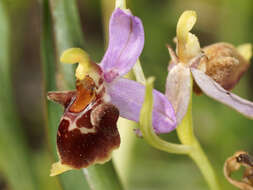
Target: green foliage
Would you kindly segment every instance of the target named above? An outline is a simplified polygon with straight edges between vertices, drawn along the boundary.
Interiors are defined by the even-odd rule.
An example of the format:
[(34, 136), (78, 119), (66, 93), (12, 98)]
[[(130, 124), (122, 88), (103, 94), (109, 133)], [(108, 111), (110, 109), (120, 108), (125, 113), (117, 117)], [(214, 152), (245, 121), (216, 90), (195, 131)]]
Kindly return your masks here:
[[(90, 52), (92, 60), (101, 60), (104, 51), (102, 25), (100, 2), (88, 0), (79, 2), (78, 10), (74, 0), (50, 0), (51, 14), (48, 0), (35, 1), (5, 0), (0, 2), (0, 109), (0, 172), (7, 184), (8, 188), (13, 190), (24, 189), (28, 190), (37, 189), (89, 189), (83, 175), (82, 171), (72, 171), (60, 176), (59, 183), (53, 178), (49, 178), (49, 172), (50, 164), (56, 161), (56, 134), (59, 120), (63, 110), (60, 106), (45, 100), (46, 91), (57, 90), (56, 77), (56, 70), (61, 72), (60, 80), (61, 88), (68, 89), (74, 89), (74, 66), (59, 64), (59, 56), (62, 51), (70, 47), (81, 47)], [(173, 44), (172, 40), (175, 35), (176, 21), (184, 9), (195, 9), (200, 17), (194, 31), (200, 38), (201, 45), (205, 45), (222, 40), (239, 44), (247, 42), (253, 43), (252, 33), (253, 29), (252, 20), (253, 16), (252, 1), (224, 0), (220, 1), (214, 0), (203, 1), (199, 0), (163, 0), (159, 1), (145, 0), (133, 1), (129, 0), (127, 4), (133, 13), (142, 19), (145, 30), (145, 47), (140, 60), (146, 76), (156, 76), (155, 86), (163, 92), (167, 73), (167, 68), (169, 57), (165, 44)], [(194, 130), (217, 173), (223, 189), (235, 189), (224, 179), (222, 169), (224, 161), (236, 151), (241, 149), (252, 152), (253, 148), (252, 136), (253, 132), (252, 122), (226, 107), (204, 96), (193, 96), (193, 106)], [(155, 189), (163, 190), (172, 189), (207, 189), (205, 183), (198, 170), (190, 160), (183, 156), (173, 155), (159, 151), (151, 147), (142, 139), (137, 139), (132, 153), (128, 186), (132, 189), (148, 190)], [(41, 33), (41, 44), (44, 86), (43, 98), (45, 105), (47, 138), (43, 136), (42, 146), (37, 149), (30, 149), (28, 142), (36, 143), (38, 139), (29, 139), (26, 131), (39, 126), (23, 126), (24, 118), (19, 115), (16, 104), (17, 98), (13, 92), (13, 78), (18, 71), (13, 72), (12, 65), (18, 65), (30, 60), (27, 57), (36, 56), (37, 63), (30, 63), (38, 69), (40, 57), (24, 47), (32, 33)], [(110, 169), (113, 167), (111, 161), (106, 165), (96, 165), (88, 170), (93, 181), (97, 181), (98, 188), (109, 189), (112, 183), (113, 189), (120, 189), (115, 173)], [(23, 16), (23, 12), (30, 13), (31, 17), (38, 15), (42, 6), (43, 13), (42, 30), (30, 30), (18, 28), (24, 20), (31, 25), (33, 24), (29, 18)], [(252, 67), (235, 90), (240, 95), (252, 100)], [(27, 106), (27, 110), (37, 113), (32, 118), (39, 123), (43, 122), (43, 114)], [(175, 132), (161, 136), (168, 141), (178, 143)], [(25, 68), (22, 76), (30, 76), (29, 69)], [(102, 9), (108, 4), (115, 2), (103, 0)], [(48, 153), (47, 143), (54, 157), (49, 158)], [(36, 87), (40, 85), (37, 80), (31, 79)], [(36, 41), (31, 48), (39, 50)], [(17, 84), (21, 86), (25, 86), (22, 79)], [(83, 35), (81, 31), (81, 24), (85, 26)], [(18, 35), (13, 37), (13, 32), (17, 31)], [(42, 98), (38, 97), (36, 103), (40, 102)], [(106, 172), (108, 167), (112, 174)], [(38, 131), (43, 134), (44, 128)], [(22, 96), (28, 92), (24, 90)], [(80, 14), (82, 22), (78, 19)], [(13, 20), (9, 19), (14, 14)], [(21, 57), (26, 52), (27, 56)], [(38, 18), (37, 23), (42, 22)]]
[(12, 95), (13, 89), (11, 77), (11, 72), (10, 57), (11, 53), (10, 40), (10, 29), (9, 17), (4, 4), (1, 0), (0, 5), (0, 32), (1, 36), (0, 47), (1, 48), (0, 55), (0, 84), (1, 88), (0, 95), (0, 150), (1, 150), (0, 157), (0, 170), (6, 178), (9, 184), (10, 188), (15, 189), (25, 189), (30, 190), (35, 189), (39, 189), (36, 184), (36, 180), (33, 169), (33, 162), (31, 162), (31, 155), (28, 148), (26, 140), (21, 127)]

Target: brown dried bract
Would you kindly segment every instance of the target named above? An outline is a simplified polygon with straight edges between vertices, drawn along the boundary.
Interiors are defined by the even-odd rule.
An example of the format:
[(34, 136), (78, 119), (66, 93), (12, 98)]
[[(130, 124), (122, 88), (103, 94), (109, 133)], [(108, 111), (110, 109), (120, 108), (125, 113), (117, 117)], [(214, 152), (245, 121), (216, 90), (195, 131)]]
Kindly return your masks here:
[[(240, 152), (237, 152), (231, 157), (227, 159), (224, 165), (224, 174), (227, 180), (233, 185), (237, 187), (242, 190), (253, 190), (253, 160), (252, 158), (248, 153), (243, 151), (238, 151)], [(245, 167), (244, 174), (241, 180), (241, 181), (236, 180), (231, 178), (231, 174), (239, 169), (242, 165), (243, 166)]]

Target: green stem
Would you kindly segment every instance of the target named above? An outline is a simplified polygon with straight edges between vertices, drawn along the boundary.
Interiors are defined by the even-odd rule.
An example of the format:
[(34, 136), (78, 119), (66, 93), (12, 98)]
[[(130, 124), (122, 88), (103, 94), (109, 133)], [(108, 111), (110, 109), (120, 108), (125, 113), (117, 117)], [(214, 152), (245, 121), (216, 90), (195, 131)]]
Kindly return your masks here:
[(109, 39), (109, 23), (110, 17), (115, 7), (114, 0), (110, 0), (110, 4), (108, 1), (109, 0), (101, 0), (102, 11), (103, 31), (104, 37), (104, 41), (105, 49), (108, 45)]
[(170, 153), (183, 154), (188, 154), (195, 162), (200, 169), (209, 186), (213, 190), (218, 190), (220, 189), (214, 172), (206, 156), (202, 150), (195, 136), (193, 131), (192, 118), (192, 99), (191, 97), (187, 113), (181, 123), (177, 128), (177, 132), (180, 140), (183, 144), (173, 144), (165, 141), (159, 138), (155, 133), (152, 126), (152, 120), (153, 98), (152, 92), (153, 88), (153, 84), (154, 78), (149, 78), (146, 83), (146, 90), (144, 102), (141, 110), (140, 117), (140, 128), (143, 136), (147, 142), (151, 145), (156, 148)]
[(63, 64), (59, 63), (59, 58), (63, 51), (69, 48), (75, 47), (84, 48), (84, 40), (81, 28), (80, 19), (78, 13), (78, 9), (75, 0), (49, 0), (52, 16), (54, 27), (54, 35), (56, 42), (56, 57), (59, 65), (58, 67), (61, 75), (63, 75), (61, 79), (61, 83), (63, 88), (70, 88), (68, 87), (75, 88), (75, 65)]
[(191, 149), (192, 150), (191, 146), (178, 144), (170, 143), (161, 139), (160, 137), (156, 135), (153, 129), (152, 123), (152, 119), (153, 99), (153, 92), (152, 94), (153, 88), (153, 84), (154, 78), (152, 77), (147, 80), (146, 85), (146, 90), (144, 102), (140, 113), (140, 129), (145, 140), (152, 146), (160, 150), (170, 153), (181, 154), (185, 154), (190, 153)]
[(213, 169), (210, 163), (202, 149), (199, 143), (194, 134), (193, 128), (192, 115), (192, 97), (191, 97), (187, 112), (184, 118), (181, 123), (177, 128), (177, 133), (180, 140), (184, 145), (190, 145), (193, 147), (192, 151), (188, 154), (194, 161), (199, 168), (210, 188), (210, 189), (215, 190), (219, 190), (220, 188), (216, 177)]
[(196, 140), (192, 146), (194, 147), (194, 149), (189, 155), (194, 161), (199, 168), (207, 183), (211, 190), (219, 190), (220, 188), (220, 186), (218, 182), (217, 178), (213, 169), (208, 159), (197, 140)]
[(126, 8), (126, 0), (116, 0), (115, 3), (115, 8), (127, 9)]

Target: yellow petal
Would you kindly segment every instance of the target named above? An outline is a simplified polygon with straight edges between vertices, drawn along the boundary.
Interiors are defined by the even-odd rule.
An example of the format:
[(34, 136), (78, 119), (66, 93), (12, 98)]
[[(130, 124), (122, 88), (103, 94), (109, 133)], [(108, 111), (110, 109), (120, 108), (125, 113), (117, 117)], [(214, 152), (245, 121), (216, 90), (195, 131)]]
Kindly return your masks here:
[(60, 61), (64, 63), (72, 64), (79, 63), (79, 64), (76, 70), (76, 75), (77, 79), (81, 80), (84, 79), (85, 75), (89, 73), (91, 69), (91, 63), (88, 54), (83, 50), (79, 48), (71, 48), (66, 50), (61, 54)]
[(239, 45), (237, 48), (237, 49), (242, 56), (248, 61), (251, 59), (252, 55), (252, 45), (250, 43), (246, 43), (246, 44)]
[(199, 42), (197, 37), (191, 33), (190, 32), (190, 31), (193, 27), (195, 24), (197, 19), (197, 15), (195, 11), (185, 11), (180, 17), (177, 26), (177, 43), (178, 41), (177, 48), (177, 53), (180, 60), (180, 61), (185, 62), (187, 62), (192, 58), (199, 54), (200, 50), (200, 47)]
[(52, 165), (51, 171), (50, 172), (50, 176), (55, 176), (67, 171), (74, 169), (69, 166), (63, 164), (62, 165), (60, 161), (59, 161), (53, 164)]
[(71, 64), (83, 62), (84, 63), (89, 63), (89, 57), (87, 53), (83, 50), (79, 48), (71, 48), (66, 50), (62, 53), (62, 54), (60, 58), (60, 61), (64, 63), (68, 63)]

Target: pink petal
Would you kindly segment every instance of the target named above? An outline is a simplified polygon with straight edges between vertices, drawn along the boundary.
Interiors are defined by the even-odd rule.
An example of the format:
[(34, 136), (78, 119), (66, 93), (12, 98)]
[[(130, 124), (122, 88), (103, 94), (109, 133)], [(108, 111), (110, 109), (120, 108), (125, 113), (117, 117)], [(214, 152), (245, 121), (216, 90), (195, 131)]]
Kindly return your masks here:
[(211, 78), (205, 74), (201, 71), (193, 68), (191, 68), (191, 71), (195, 80), (195, 81), (204, 93), (208, 96), (230, 107), (234, 109), (243, 115), (252, 119), (253, 117), (253, 102), (243, 99), (236, 95), (228, 91), (223, 88)]
[(101, 66), (104, 72), (104, 77), (106, 82), (110, 82), (118, 76), (121, 76), (127, 73), (133, 66), (136, 62), (142, 51), (144, 43), (144, 31), (143, 26), (141, 20), (137, 17), (133, 16), (130, 12), (126, 10), (122, 10), (118, 8), (113, 13), (110, 19), (109, 34), (109, 45), (104, 57), (101, 62)]
[[(120, 111), (120, 116), (137, 122), (139, 121), (140, 112), (144, 99), (145, 91), (145, 87), (141, 84), (134, 81), (122, 78), (119, 78), (113, 82), (108, 85), (107, 91), (111, 98), (111, 103), (115, 105)], [(153, 91), (154, 101), (153, 113), (152, 117), (154, 129), (156, 133), (167, 133), (175, 129), (176, 125), (176, 119), (174, 111), (172, 106), (166, 97), (161, 93), (155, 90)]]
[(191, 95), (191, 76), (190, 69), (186, 67), (181, 64), (177, 64), (170, 70), (167, 78), (166, 85), (166, 93), (165, 93), (168, 99), (171, 103), (172, 104), (175, 111), (177, 120), (177, 124), (180, 124), (187, 111)]

